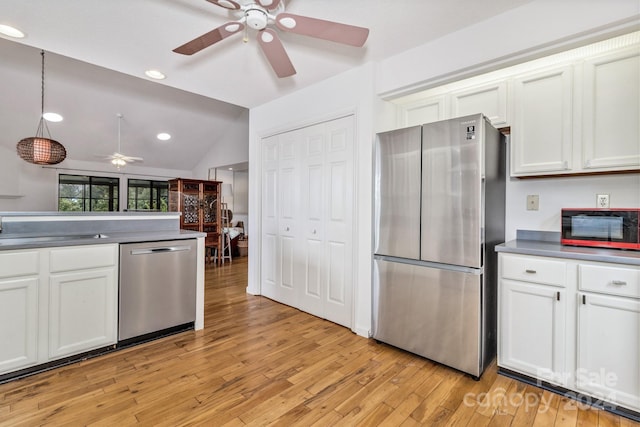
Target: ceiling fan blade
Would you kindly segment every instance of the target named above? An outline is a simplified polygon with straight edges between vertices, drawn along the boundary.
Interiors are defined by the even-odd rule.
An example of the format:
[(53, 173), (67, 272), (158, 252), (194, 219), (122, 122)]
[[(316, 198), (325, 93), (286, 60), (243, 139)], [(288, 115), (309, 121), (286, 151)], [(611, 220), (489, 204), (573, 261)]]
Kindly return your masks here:
[(206, 0), (209, 2), (227, 9), (234, 10), (239, 10), (241, 7), (241, 5), (234, 1), (230, 0)]
[(267, 59), (279, 78), (288, 77), (297, 73), (287, 54), (276, 32), (270, 29), (264, 29), (258, 33), (258, 41)]
[(191, 55), (224, 39), (244, 29), (244, 24), (233, 21), (225, 24), (197, 38), (192, 40), (173, 50), (173, 52), (186, 55)]
[(259, 5), (268, 10), (272, 10), (278, 7), (280, 0), (256, 0)]
[(361, 27), (313, 18), (287, 13), (281, 13), (276, 16), (276, 24), (280, 29), (298, 34), (314, 37), (349, 45), (358, 47), (362, 47), (366, 41), (369, 33), (369, 29)]

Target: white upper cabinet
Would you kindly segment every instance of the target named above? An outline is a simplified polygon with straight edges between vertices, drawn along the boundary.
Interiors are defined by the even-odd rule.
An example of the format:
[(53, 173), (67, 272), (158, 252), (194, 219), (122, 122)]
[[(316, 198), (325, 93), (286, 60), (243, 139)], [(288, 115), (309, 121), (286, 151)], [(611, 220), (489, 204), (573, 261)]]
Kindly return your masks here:
[(507, 81), (500, 81), (494, 83), (467, 88), (459, 91), (454, 91), (451, 95), (451, 117), (460, 117), (479, 113), (483, 113), (491, 122), (496, 127), (500, 127), (504, 126), (508, 123), (507, 114)]
[(570, 65), (525, 75), (514, 79), (513, 123), (511, 129), (511, 175), (516, 176), (543, 173), (562, 173), (571, 169), (573, 112), (572, 93), (573, 74)]
[(406, 127), (425, 124), (442, 120), (449, 118), (447, 113), (448, 101), (447, 97), (443, 96), (435, 96), (415, 101), (405, 105), (400, 109), (401, 121)]
[(518, 177), (640, 171), (640, 31), (553, 55), (429, 89), (392, 100), (398, 107), (398, 124), (406, 127), (483, 112), (497, 128), (510, 127), (511, 176)]
[(583, 115), (582, 119), (583, 161), (582, 167), (587, 170), (601, 170), (636, 169), (640, 168), (640, 47), (636, 46), (584, 61)]

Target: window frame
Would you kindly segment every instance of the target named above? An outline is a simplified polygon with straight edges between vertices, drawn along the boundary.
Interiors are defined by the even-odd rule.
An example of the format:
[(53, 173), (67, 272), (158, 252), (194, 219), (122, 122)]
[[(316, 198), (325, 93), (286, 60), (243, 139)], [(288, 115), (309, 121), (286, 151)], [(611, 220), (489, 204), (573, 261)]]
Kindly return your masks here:
[[(168, 212), (169, 184), (169, 180), (159, 180), (132, 178), (128, 178), (127, 183), (126, 199), (127, 211), (161, 212)], [(132, 188), (139, 189), (149, 189), (149, 199), (139, 199), (137, 190), (135, 193), (135, 197), (132, 199), (130, 192)], [(139, 200), (149, 203), (149, 209), (139, 208)], [(131, 201), (135, 199), (135, 206), (131, 206)], [(138, 184), (140, 183), (148, 183), (148, 186)], [(132, 181), (139, 183), (132, 185)], [(163, 199), (164, 201), (164, 210), (163, 207)], [(154, 197), (154, 192), (156, 193)]]
[[(71, 174), (58, 174), (58, 212), (115, 212), (119, 211), (120, 201), (120, 178), (115, 177)], [(83, 185), (82, 197), (72, 197), (62, 196), (61, 185), (65, 184), (70, 185)], [(80, 200), (82, 210), (61, 210), (61, 200), (69, 200), (73, 199)], [(108, 198), (94, 198), (94, 186), (107, 186)], [(94, 201), (98, 200), (106, 200), (107, 204), (108, 210), (94, 210)], [(70, 179), (66, 177), (72, 177), (77, 179)], [(101, 180), (105, 182), (95, 182)]]

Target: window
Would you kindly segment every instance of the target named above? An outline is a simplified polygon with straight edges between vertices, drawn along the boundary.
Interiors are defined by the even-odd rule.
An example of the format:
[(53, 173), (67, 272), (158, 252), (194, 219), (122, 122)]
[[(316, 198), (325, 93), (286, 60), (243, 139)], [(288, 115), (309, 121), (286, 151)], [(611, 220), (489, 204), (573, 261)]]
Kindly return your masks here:
[(58, 211), (118, 211), (119, 179), (117, 178), (59, 174)]
[(167, 212), (168, 208), (168, 181), (158, 181), (135, 179), (128, 179), (128, 195), (127, 210), (133, 211), (146, 210)]

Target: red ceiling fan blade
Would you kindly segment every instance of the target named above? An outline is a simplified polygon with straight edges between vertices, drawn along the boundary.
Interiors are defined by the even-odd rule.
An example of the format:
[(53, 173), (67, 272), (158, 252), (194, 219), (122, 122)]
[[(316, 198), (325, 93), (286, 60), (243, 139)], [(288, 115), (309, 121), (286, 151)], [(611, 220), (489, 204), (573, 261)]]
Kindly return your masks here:
[(195, 39), (190, 41), (179, 47), (173, 50), (173, 52), (187, 55), (191, 55), (224, 39), (244, 29), (244, 24), (237, 22), (229, 22)]
[(256, 0), (259, 5), (266, 9), (271, 10), (277, 8), (280, 2), (280, 0)]
[(281, 13), (276, 16), (276, 24), (280, 29), (298, 34), (314, 37), (349, 45), (359, 47), (363, 46), (367, 39), (369, 33), (369, 29), (361, 27), (313, 18), (287, 13)]
[(206, 0), (209, 2), (227, 9), (234, 10), (239, 10), (241, 7), (241, 5), (234, 1), (230, 0)]
[(276, 32), (270, 29), (264, 29), (258, 33), (258, 41), (267, 59), (279, 78), (288, 77), (297, 73), (287, 54)]

